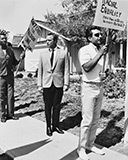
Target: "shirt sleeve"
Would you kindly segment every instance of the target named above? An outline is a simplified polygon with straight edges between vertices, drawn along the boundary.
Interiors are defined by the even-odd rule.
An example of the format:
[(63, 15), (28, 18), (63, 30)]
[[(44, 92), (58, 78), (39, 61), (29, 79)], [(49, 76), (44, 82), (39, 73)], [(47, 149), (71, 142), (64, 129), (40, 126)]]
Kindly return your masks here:
[(81, 66), (91, 60), (91, 56), (88, 51), (88, 50), (81, 48), (79, 51), (79, 58), (80, 64)]

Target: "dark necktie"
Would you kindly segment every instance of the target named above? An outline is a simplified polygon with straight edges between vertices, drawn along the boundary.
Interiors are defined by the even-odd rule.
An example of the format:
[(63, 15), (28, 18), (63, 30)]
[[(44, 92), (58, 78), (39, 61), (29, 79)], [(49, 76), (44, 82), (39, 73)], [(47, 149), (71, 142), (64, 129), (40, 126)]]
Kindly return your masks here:
[(51, 59), (51, 67), (53, 64), (54, 54), (54, 50), (52, 50), (51, 57), (50, 61)]

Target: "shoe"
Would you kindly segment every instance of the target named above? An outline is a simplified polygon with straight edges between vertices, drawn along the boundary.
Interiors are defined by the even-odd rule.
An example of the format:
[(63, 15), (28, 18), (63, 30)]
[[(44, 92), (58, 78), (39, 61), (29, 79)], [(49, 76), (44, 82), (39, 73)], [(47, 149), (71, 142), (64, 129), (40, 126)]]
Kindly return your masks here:
[(86, 154), (84, 149), (79, 151), (77, 149), (77, 153), (81, 160), (89, 160), (89, 158), (87, 154)]
[(57, 132), (60, 134), (64, 134), (64, 131), (58, 127), (53, 127), (52, 130), (52, 132), (56, 131)]
[(7, 117), (6, 116), (2, 116), (1, 118), (1, 122), (4, 123), (7, 121)]
[(18, 120), (19, 118), (15, 116), (9, 116), (8, 119)]
[(47, 132), (46, 133), (48, 136), (52, 136), (52, 131), (50, 127), (47, 127)]
[(94, 146), (90, 148), (87, 147), (87, 149), (95, 153), (100, 155), (104, 155), (105, 153), (102, 149), (98, 148), (95, 146)]

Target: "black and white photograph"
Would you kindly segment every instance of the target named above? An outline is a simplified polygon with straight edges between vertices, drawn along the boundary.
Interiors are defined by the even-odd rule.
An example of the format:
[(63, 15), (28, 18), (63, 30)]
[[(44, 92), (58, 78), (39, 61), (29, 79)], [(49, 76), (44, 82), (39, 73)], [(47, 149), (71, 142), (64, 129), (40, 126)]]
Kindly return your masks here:
[(0, 0), (0, 160), (128, 160), (128, 40), (128, 0)]

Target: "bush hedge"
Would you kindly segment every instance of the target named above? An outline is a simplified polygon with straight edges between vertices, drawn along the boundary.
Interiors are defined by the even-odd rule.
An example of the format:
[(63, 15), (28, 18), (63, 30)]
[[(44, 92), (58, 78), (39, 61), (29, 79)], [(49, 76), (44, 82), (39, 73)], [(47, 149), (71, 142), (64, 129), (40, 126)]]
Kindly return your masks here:
[(110, 71), (107, 72), (107, 77), (104, 84), (104, 96), (107, 98), (124, 98), (125, 96), (125, 92), (126, 72), (125, 70), (118, 70), (114, 72)]
[[(106, 73), (107, 77), (104, 82), (103, 84), (104, 90), (104, 96), (107, 98), (111, 98), (109, 99), (116, 98), (114, 99), (124, 98), (125, 96), (125, 92), (126, 76), (126, 71), (122, 69), (123, 70), (118, 70), (114, 72), (113, 71), (109, 71), (109, 69)], [(81, 81), (82, 80), (78, 79), (73, 78), (75, 79), (70, 79), (71, 84), (70, 86), (70, 90), (75, 92), (79, 95), (80, 95), (81, 85), (80, 86)]]

